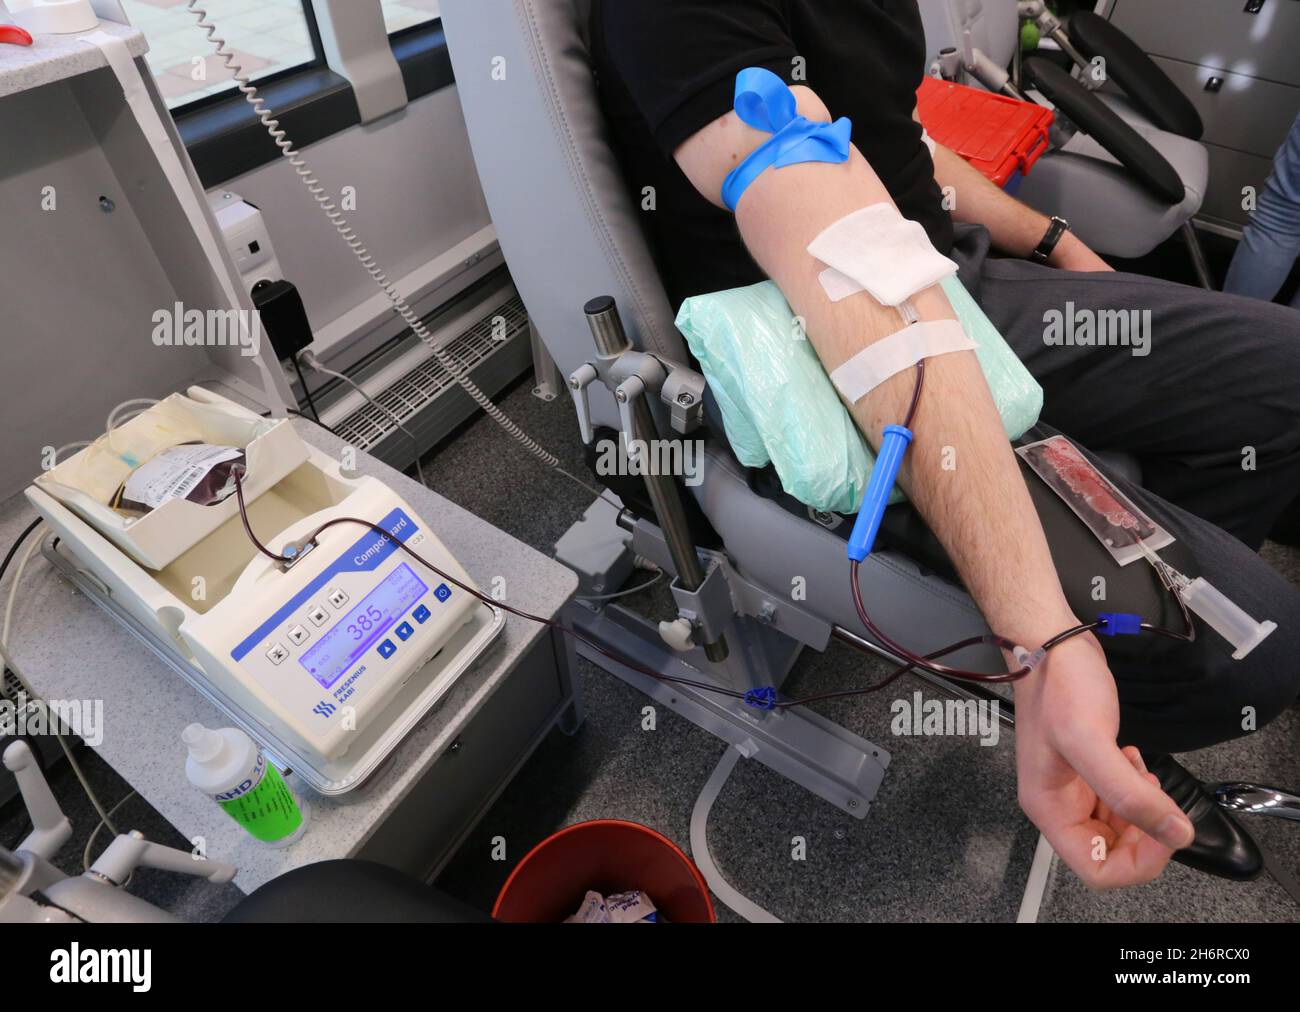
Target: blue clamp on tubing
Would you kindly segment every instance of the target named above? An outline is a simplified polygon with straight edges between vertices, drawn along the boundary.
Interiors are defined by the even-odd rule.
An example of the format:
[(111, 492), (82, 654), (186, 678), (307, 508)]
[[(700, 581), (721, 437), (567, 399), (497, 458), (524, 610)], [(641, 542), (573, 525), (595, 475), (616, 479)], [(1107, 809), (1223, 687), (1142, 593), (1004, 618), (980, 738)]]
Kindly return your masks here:
[(763, 68), (748, 68), (739, 73), (736, 80), (734, 108), (740, 119), (750, 127), (775, 135), (749, 155), (725, 180), (722, 192), (723, 202), (733, 213), (746, 190), (767, 168), (782, 168), (801, 163), (816, 162), (840, 164), (848, 161), (851, 143), (852, 124), (848, 118), (841, 118), (833, 123), (814, 122), (798, 114), (796, 98), (787, 84), (774, 73)]
[(903, 459), (914, 438), (913, 432), (904, 426), (892, 425), (885, 428), (867, 490), (848, 544), (848, 558), (860, 563), (871, 553)]
[(1137, 635), (1142, 632), (1141, 625), (1143, 621), (1141, 615), (1126, 613), (1099, 613), (1098, 620), (1104, 624), (1097, 631), (1102, 634), (1113, 637), (1120, 635)]
[(774, 686), (748, 690), (745, 694), (744, 703), (757, 709), (771, 711), (775, 709), (777, 704), (777, 694)]

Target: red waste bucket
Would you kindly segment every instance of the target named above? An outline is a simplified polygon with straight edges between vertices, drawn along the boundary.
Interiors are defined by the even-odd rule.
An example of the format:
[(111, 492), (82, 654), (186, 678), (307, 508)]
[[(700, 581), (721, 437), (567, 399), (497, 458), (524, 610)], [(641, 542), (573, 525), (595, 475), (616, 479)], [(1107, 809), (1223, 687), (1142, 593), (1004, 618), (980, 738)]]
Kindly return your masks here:
[(667, 838), (643, 825), (619, 820), (599, 820), (578, 824), (559, 831), (537, 845), (517, 865), (500, 891), (491, 915), (498, 920), (516, 923), (560, 923), (577, 912), (588, 890), (594, 890), (606, 896), (638, 889), (648, 896), (664, 919), (671, 923), (714, 923), (716, 917), (705, 881), (691, 860)]

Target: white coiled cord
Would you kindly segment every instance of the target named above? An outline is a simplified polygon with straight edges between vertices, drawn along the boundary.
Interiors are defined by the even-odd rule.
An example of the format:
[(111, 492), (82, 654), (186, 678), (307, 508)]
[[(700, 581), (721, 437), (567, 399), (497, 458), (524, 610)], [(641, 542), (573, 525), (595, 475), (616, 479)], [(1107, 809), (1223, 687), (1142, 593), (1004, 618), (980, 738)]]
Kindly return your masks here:
[(439, 363), (486, 413), (531, 453), (548, 466), (562, 471), (559, 460), (533, 439), (488, 398), (472, 380), (463, 366), (436, 343), (432, 335), (376, 262), (283, 130), (222, 39), (216, 35), (216, 25), (207, 20), (207, 10), (197, 5), (197, 0), (188, 0), (187, 9), (194, 15), (242, 93), (277, 146), (362, 266), (393, 304), (399, 314), (412, 330), (431, 350)]

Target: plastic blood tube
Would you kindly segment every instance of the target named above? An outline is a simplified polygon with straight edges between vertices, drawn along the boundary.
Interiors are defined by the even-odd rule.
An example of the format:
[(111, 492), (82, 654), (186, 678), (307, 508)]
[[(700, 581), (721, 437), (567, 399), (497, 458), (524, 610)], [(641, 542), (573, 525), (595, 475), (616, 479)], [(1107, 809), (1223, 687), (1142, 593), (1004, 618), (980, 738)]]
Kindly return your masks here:
[(913, 431), (901, 425), (892, 425), (885, 428), (869, 484), (848, 545), (848, 558), (860, 563), (871, 553), (900, 468), (907, 450), (914, 439)]

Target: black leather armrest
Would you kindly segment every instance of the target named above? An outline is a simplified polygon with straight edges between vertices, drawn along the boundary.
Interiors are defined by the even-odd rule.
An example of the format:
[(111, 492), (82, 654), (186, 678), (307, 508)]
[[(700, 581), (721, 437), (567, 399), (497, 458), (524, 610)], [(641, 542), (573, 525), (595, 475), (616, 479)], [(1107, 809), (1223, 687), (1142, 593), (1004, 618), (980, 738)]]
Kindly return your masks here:
[(1093, 138), (1129, 170), (1150, 194), (1171, 205), (1181, 204), (1187, 192), (1176, 171), (1156, 149), (1096, 96), (1053, 62), (1038, 55), (1031, 55), (1024, 60), (1024, 69), (1039, 91), (1081, 130)]
[(1201, 138), (1204, 128), (1196, 108), (1180, 89), (1128, 35), (1094, 12), (1086, 11), (1074, 14), (1068, 23), (1068, 34), (1080, 52), (1091, 60), (1100, 57), (1105, 60), (1106, 73), (1127, 95), (1136, 107), (1158, 128), (1196, 140)]

